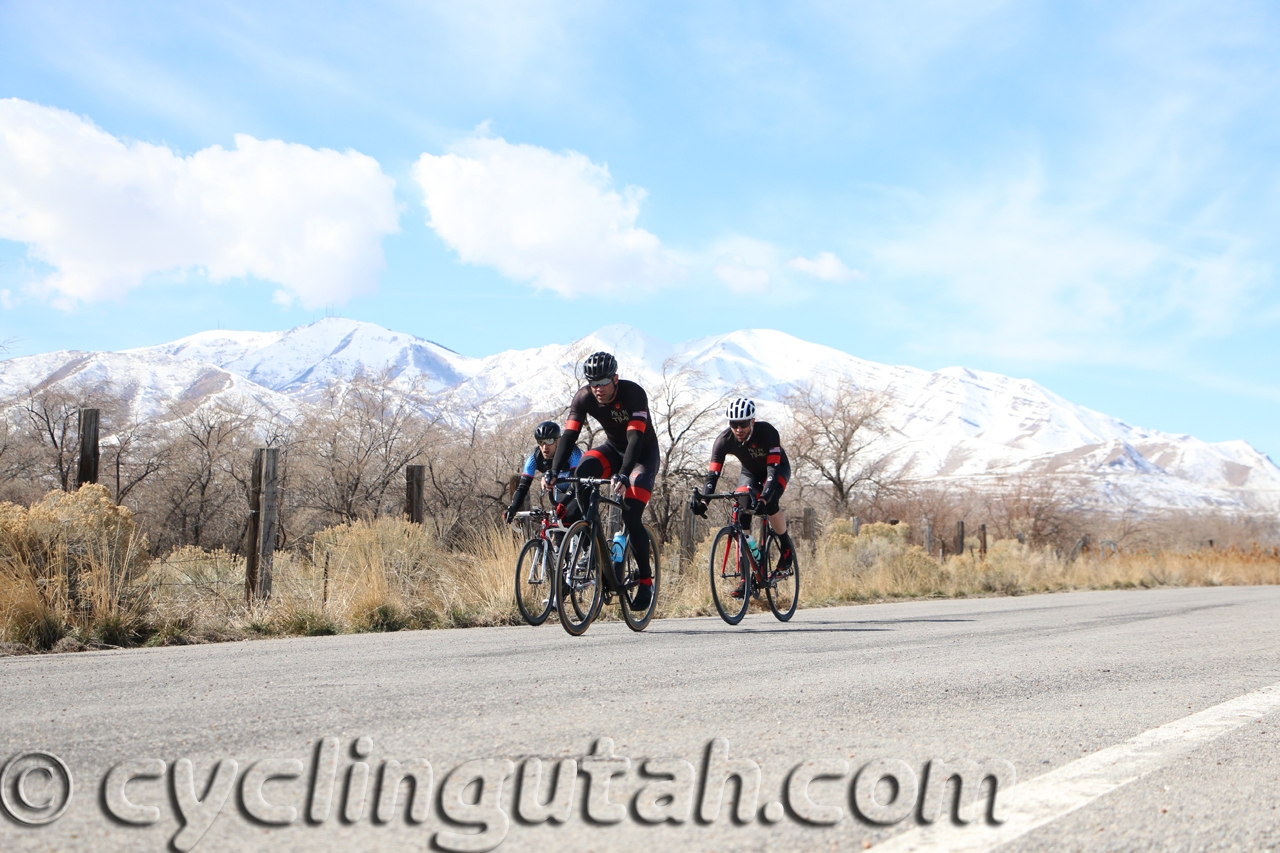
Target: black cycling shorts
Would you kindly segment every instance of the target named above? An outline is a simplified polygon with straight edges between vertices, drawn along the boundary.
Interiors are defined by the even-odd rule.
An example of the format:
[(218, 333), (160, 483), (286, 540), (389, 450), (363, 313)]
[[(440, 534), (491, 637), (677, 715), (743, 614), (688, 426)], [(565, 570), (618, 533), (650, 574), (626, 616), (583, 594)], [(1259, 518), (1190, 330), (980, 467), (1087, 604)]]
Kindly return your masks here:
[[(660, 464), (659, 450), (656, 443), (647, 451), (641, 446), (639, 458), (631, 471), (630, 482), (625, 491), (624, 498), (635, 498), (646, 504), (650, 499)], [(609, 441), (584, 453), (578, 468), (589, 459), (597, 460), (603, 467), (602, 477), (611, 477), (620, 469), (623, 459), (623, 452), (619, 450)]]
[[(780, 511), (779, 502), (784, 492), (791, 472), (789, 464), (784, 462), (776, 466), (775, 473), (778, 484), (781, 488), (770, 502), (762, 507), (757, 507), (757, 513), (762, 513), (768, 516), (772, 516)], [(759, 492), (763, 485), (763, 479), (744, 469), (740, 474), (737, 487), (734, 492), (750, 492), (758, 497)]]

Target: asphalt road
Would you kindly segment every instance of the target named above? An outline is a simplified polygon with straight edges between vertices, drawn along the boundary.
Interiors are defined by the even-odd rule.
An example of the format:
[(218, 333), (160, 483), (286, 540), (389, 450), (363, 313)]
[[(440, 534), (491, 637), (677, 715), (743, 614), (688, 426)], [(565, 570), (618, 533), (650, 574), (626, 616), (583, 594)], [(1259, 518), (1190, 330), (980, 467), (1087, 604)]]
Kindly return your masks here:
[[(1280, 690), (1266, 691), (1280, 682), (1280, 587), (1099, 592), (967, 600), (942, 600), (801, 611), (785, 626), (763, 612), (732, 628), (713, 618), (659, 621), (639, 635), (619, 623), (594, 624), (583, 638), (570, 638), (557, 625), (274, 640), (229, 644), (0, 659), (0, 760), (42, 750), (63, 759), (75, 784), (67, 811), (48, 825), (28, 826), (0, 815), (0, 850), (165, 850), (172, 843), (195, 850), (406, 850), (486, 848), (501, 839), (500, 850), (862, 850), (904, 833), (920, 836), (921, 804), (901, 799), (911, 813), (894, 825), (874, 826), (852, 808), (854, 774), (875, 758), (903, 762), (917, 780), (931, 761), (1011, 762), (1020, 784), (1054, 771), (1069, 774), (1095, 753), (1252, 693), (1264, 709), (1250, 717), (1227, 708), (1228, 723), (1184, 747), (1177, 738), (1193, 724), (1170, 727), (1137, 779), (1070, 804), (1068, 785), (1046, 785), (1071, 810), (1009, 840), (1000, 850), (1280, 850)], [(555, 763), (570, 756), (583, 764), (564, 822), (527, 823), (518, 814), (532, 791), (518, 782), (529, 757), (542, 759), (546, 800)], [(745, 823), (734, 822), (738, 786), (730, 781), (715, 821), (698, 819), (705, 789), (721, 776), (711, 743), (727, 740), (727, 760), (751, 759), (760, 767), (760, 794)], [(407, 820), (408, 782), (387, 821), (375, 820), (389, 761), (428, 760), (434, 774), (424, 822)], [(10, 763), (3, 789), (13, 811), (47, 816), (60, 802), (59, 777), (39, 769), (19, 777), (39, 757)], [(953, 833), (934, 847), (985, 849), (999, 830), (981, 816), (962, 826), (944, 815), (933, 825)], [(838, 775), (815, 778), (802, 796), (787, 789), (799, 765)], [(119, 783), (148, 760), (164, 762), (162, 775)], [(996, 792), (997, 808), (1018, 816), (1017, 787)], [(589, 757), (605, 737), (629, 763)], [(318, 817), (329, 777), (335, 779), (328, 815)], [(887, 780), (876, 789), (882, 805), (895, 793)], [(224, 777), (210, 786), (213, 766), (224, 759)], [(480, 822), (466, 826), (446, 820), (446, 813)], [(334, 765), (320, 739), (333, 737)], [(200, 836), (200, 814), (213, 822)]]

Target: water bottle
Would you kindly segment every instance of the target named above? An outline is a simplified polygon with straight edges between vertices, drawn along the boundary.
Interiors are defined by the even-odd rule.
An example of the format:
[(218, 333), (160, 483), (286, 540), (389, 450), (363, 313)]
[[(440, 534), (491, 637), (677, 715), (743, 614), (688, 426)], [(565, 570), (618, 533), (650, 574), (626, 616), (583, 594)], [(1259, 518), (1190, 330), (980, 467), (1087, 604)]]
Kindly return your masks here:
[(626, 548), (626, 537), (624, 533), (620, 531), (613, 538), (611, 546), (611, 554), (613, 562), (618, 565), (622, 564), (624, 560)]
[(754, 561), (758, 564), (761, 559), (761, 552), (759, 546), (751, 535), (747, 533), (746, 541)]

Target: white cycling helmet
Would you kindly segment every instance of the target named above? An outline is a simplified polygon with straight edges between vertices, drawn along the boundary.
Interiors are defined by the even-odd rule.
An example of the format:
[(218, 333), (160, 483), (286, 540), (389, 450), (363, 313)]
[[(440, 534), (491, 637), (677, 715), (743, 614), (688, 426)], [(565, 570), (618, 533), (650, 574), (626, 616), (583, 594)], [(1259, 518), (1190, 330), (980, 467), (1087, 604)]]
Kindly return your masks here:
[(729, 405), (726, 412), (726, 417), (732, 421), (754, 419), (755, 415), (755, 406), (752, 400), (742, 398), (738, 398)]

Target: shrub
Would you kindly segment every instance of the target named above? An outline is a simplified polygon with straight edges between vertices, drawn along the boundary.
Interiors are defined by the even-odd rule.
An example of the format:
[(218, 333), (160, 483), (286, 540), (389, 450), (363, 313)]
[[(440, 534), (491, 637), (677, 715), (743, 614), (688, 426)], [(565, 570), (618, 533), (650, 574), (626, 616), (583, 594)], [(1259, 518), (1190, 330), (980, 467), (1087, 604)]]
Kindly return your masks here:
[(147, 591), (135, 583), (146, 567), (146, 540), (138, 532), (130, 510), (113, 503), (104, 487), (88, 484), (74, 493), (52, 492), (28, 510), (11, 504), (0, 504), (0, 629), (5, 635), (45, 650), (75, 628), (85, 635), (95, 633), (131, 643), (146, 633)]

